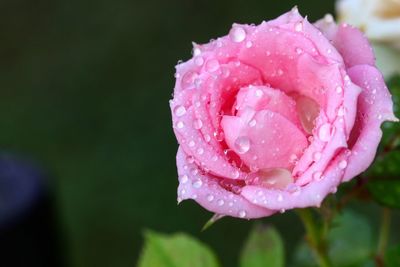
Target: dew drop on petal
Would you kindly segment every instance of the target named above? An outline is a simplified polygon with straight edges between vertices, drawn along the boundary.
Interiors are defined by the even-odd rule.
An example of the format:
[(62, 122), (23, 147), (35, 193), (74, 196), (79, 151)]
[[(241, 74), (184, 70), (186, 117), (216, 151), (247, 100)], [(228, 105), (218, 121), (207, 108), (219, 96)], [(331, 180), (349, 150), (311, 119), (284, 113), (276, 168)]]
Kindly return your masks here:
[(202, 181), (200, 179), (196, 179), (193, 183), (193, 187), (198, 189), (199, 188), (202, 186)]
[(204, 149), (202, 148), (198, 148), (197, 151), (198, 154), (201, 155), (204, 153)]
[(230, 39), (234, 42), (236, 42), (238, 43), (243, 41), (246, 37), (246, 32), (242, 27), (238, 26), (235, 26), (230, 30), (229, 35)]
[(211, 59), (207, 61), (206, 66), (205, 66), (207, 71), (210, 72), (214, 72), (218, 70), (219, 68), (219, 64), (218, 60), (214, 59)]
[(250, 127), (254, 127), (256, 124), (257, 123), (255, 119), (251, 119), (253, 120), (250, 120), (248, 124)]
[(269, 169), (262, 169), (258, 172), (260, 184), (268, 188), (279, 189), (284, 189), (290, 184), (294, 182), (293, 176), (289, 170), (282, 168), (273, 168)]
[(195, 121), (194, 119), (193, 126), (194, 128), (198, 130), (202, 128), (203, 124), (201, 120), (200, 119), (196, 119)]
[(223, 199), (219, 199), (217, 202), (218, 206), (223, 206), (224, 204), (224, 200)]
[(251, 48), (253, 45), (254, 44), (250, 41), (247, 41), (246, 44), (246, 48)]
[(210, 142), (211, 138), (210, 135), (206, 134), (205, 136), (204, 134), (204, 138), (207, 143)]
[(235, 179), (238, 178), (239, 178), (240, 174), (238, 170), (234, 170), (232, 173), (232, 175)]
[(191, 164), (194, 163), (194, 157), (192, 156), (188, 156), (187, 158), (187, 162)]
[(192, 86), (194, 82), (198, 75), (197, 73), (192, 71), (189, 71), (185, 73), (185, 74), (182, 78), (181, 85), (183, 89), (186, 89)]
[(257, 89), (255, 92), (255, 96), (259, 98), (261, 98), (263, 95), (263, 91), (261, 89)]
[(347, 166), (347, 161), (345, 160), (341, 160), (339, 163), (339, 168), (341, 169), (345, 169)]
[(183, 175), (182, 177), (181, 175), (180, 182), (184, 184), (185, 183), (188, 181), (188, 176), (187, 175)]
[(313, 158), (315, 162), (319, 161), (321, 159), (322, 155), (322, 153), (320, 152), (316, 152), (313, 154)]
[(322, 178), (322, 172), (318, 171), (314, 173), (313, 176), (312, 175), (314, 181), (320, 181)]
[(199, 56), (198, 56), (196, 57), (195, 57), (194, 61), (197, 66), (202, 66), (204, 64), (204, 60), (203, 57)]
[(241, 136), (236, 139), (234, 145), (236, 153), (243, 154), (249, 151), (250, 147), (250, 141), (248, 137), (244, 136)]
[(177, 117), (181, 117), (182, 116), (186, 113), (186, 109), (185, 107), (181, 105), (177, 105), (174, 109), (174, 113)]
[(303, 23), (301, 22), (296, 22), (294, 28), (295, 26), (295, 31), (300, 32), (303, 30)]
[(247, 214), (246, 215), (246, 211), (242, 210), (240, 210), (238, 215), (239, 215), (240, 218), (245, 218)]
[(332, 134), (332, 128), (331, 124), (327, 123), (323, 123), (325, 124), (321, 125), (318, 131), (318, 136), (320, 140), (324, 142), (328, 142), (331, 138)]
[(194, 147), (195, 145), (195, 143), (192, 139), (190, 142), (189, 140), (188, 146), (190, 147)]
[(277, 200), (278, 202), (282, 202), (283, 200), (283, 196), (280, 194), (279, 193)]
[(176, 124), (176, 127), (179, 129), (183, 129), (184, 127), (184, 123), (182, 121), (178, 121)]
[(336, 92), (339, 94), (343, 92), (343, 88), (341, 86), (337, 86), (336, 88)]
[(208, 202), (212, 202), (214, 200), (214, 196), (210, 194), (208, 195), (207, 196), (207, 200)]
[(319, 106), (315, 101), (310, 98), (303, 96), (301, 96), (297, 98), (296, 105), (296, 109), (301, 123), (304, 129), (307, 133), (311, 134), (314, 127), (314, 124), (315, 120), (319, 114), (320, 110)]

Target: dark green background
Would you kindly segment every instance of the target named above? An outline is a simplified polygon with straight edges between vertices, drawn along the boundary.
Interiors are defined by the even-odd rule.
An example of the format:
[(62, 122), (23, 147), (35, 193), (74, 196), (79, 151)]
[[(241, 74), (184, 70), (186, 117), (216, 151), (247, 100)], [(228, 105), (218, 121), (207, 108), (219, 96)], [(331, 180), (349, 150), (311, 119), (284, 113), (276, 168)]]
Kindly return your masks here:
[[(177, 145), (172, 131), (168, 100), (172, 97), (174, 66), (178, 60), (190, 58), (192, 40), (201, 43), (228, 33), (232, 22), (255, 23), (274, 18), (297, 4), (302, 15), (308, 15), (311, 22), (333, 11), (333, 1), (261, 1), (253, 0), (229, 1), (193, 0), (171, 1), (132, 1), (124, 0), (104, 1), (66, 0), (62, 1), (48, 0), (2, 0), (0, 4), (0, 143), (2, 149), (33, 158), (52, 174), (51, 184), (56, 198), (57, 216), (63, 239), (62, 248), (68, 266), (134, 266), (142, 244), (142, 230), (148, 228), (163, 232), (185, 231), (208, 243), (216, 251), (224, 266), (236, 266), (238, 252), (252, 222), (227, 218), (202, 234), (199, 230), (211, 214), (192, 202), (184, 202), (178, 207), (176, 203), (176, 177), (175, 156)], [(302, 226), (292, 212), (263, 220), (275, 223), (285, 238), (288, 255), (292, 252), (302, 232)]]

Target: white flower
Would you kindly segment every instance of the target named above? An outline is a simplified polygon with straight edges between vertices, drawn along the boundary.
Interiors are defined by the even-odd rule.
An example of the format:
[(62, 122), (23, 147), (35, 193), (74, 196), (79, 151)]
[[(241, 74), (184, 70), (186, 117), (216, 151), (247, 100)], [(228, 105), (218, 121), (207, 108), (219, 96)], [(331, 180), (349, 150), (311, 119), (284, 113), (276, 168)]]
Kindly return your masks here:
[(336, 5), (339, 22), (340, 21), (348, 23), (361, 29), (372, 42), (373, 44), (377, 59), (377, 63), (384, 75), (388, 77), (396, 72), (400, 74), (400, 0), (339, 0)]

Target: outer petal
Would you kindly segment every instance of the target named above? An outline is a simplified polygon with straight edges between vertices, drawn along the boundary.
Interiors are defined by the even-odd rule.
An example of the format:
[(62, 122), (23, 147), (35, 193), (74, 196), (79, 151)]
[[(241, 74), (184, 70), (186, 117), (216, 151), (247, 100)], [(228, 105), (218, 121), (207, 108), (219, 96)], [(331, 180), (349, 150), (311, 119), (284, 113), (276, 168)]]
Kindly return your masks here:
[(289, 185), (286, 190), (276, 190), (253, 186), (247, 186), (242, 189), (242, 195), (251, 202), (266, 208), (269, 209), (274, 209), (283, 211), (288, 209), (309, 207), (312, 206), (319, 206), (327, 194), (336, 192), (337, 188), (341, 181), (344, 171), (340, 166), (340, 162), (346, 159), (347, 154), (344, 150), (339, 156), (334, 159), (324, 173), (322, 173), (323, 177), (320, 181), (314, 181), (302, 187), (296, 186), (295, 184)]
[(255, 218), (266, 217), (276, 212), (254, 205), (241, 196), (226, 190), (218, 183), (218, 178), (212, 176), (208, 174), (204, 174), (196, 164), (188, 162), (186, 155), (180, 147), (177, 154), (177, 160), (178, 172), (180, 179), (178, 190), (178, 201), (189, 199), (193, 199), (207, 210), (217, 213), (217, 214), (249, 219)]
[(347, 181), (364, 171), (372, 162), (375, 156), (377, 148), (381, 139), (382, 133), (380, 127), (383, 121), (397, 121), (393, 113), (393, 105), (390, 94), (387, 88), (380, 72), (374, 67), (367, 65), (359, 65), (348, 70), (349, 75), (354, 83), (363, 88), (363, 90), (359, 98), (358, 105), (358, 112), (355, 124), (351, 133), (349, 143), (349, 147), (352, 153), (349, 159), (349, 163), (344, 176), (344, 181)]
[(343, 58), (347, 68), (357, 65), (366, 64), (373, 66), (375, 65), (375, 57), (372, 48), (367, 39), (358, 29), (346, 24), (340, 25), (336, 34), (334, 37), (333, 42), (334, 45), (338, 50), (341, 54)]

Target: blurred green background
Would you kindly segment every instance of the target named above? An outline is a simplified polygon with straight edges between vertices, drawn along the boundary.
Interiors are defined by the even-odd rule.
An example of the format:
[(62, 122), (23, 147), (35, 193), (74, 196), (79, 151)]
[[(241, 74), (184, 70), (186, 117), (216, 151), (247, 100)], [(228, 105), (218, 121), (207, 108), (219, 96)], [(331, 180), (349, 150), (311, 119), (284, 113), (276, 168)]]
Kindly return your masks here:
[[(227, 218), (205, 232), (199, 231), (211, 214), (192, 202), (176, 205), (176, 177), (175, 156), (177, 145), (172, 130), (168, 104), (174, 84), (174, 67), (178, 60), (190, 58), (192, 40), (201, 43), (227, 33), (233, 22), (256, 23), (273, 18), (297, 5), (301, 13), (313, 21), (334, 10), (334, 1), (270, 1), (250, 0), (230, 1), (190, 0), (174, 1), (150, 0), (146, 1), (134, 0), (95, 1), (75, 0), (64, 1), (48, 0), (2, 0), (0, 4), (0, 143), (2, 149), (30, 157), (38, 162), (51, 173), (51, 183), (55, 198), (57, 220), (62, 239), (62, 254), (68, 266), (135, 266), (143, 241), (142, 233), (144, 229), (151, 229), (165, 233), (183, 231), (191, 234), (210, 245), (216, 252), (224, 266), (236, 266), (239, 250), (253, 222)], [(263, 220), (275, 224), (283, 235), (288, 255), (293, 250), (303, 231), (300, 222), (291, 212)]]

